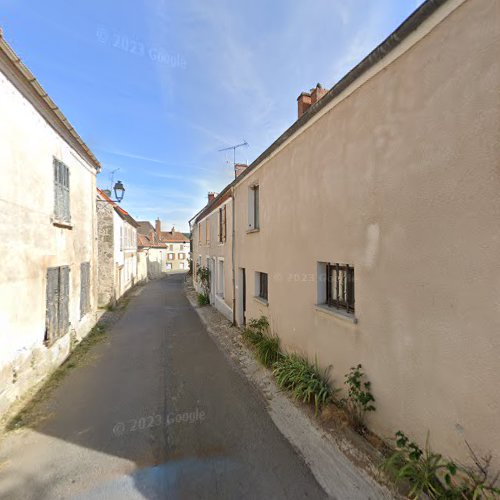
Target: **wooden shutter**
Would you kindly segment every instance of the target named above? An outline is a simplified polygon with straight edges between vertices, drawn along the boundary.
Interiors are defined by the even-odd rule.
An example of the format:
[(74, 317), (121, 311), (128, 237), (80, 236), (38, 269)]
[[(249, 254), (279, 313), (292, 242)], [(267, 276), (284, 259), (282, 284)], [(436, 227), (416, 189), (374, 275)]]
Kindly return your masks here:
[(50, 346), (57, 337), (59, 321), (58, 317), (59, 305), (59, 268), (48, 268), (47, 272), (46, 295), (46, 321), (45, 342)]
[(69, 326), (69, 270), (70, 272), (69, 266), (60, 266), (59, 285), (59, 311), (58, 313), (59, 325), (58, 338), (66, 334)]
[(80, 317), (82, 318), (90, 309), (90, 262), (86, 262), (81, 264), (80, 269), (81, 280), (80, 301)]

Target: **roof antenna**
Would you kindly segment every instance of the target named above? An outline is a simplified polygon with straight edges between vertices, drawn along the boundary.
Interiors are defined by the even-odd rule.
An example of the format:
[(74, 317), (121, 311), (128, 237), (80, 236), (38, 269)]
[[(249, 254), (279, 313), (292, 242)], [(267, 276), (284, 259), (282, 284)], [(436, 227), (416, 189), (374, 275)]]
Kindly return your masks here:
[(240, 147), (245, 147), (249, 146), (247, 142), (244, 140), (245, 141), (241, 143), (236, 145), (224, 148), (217, 150), (220, 152), (231, 150), (233, 150), (233, 167), (235, 170), (235, 175), (236, 173), (236, 149)]
[(115, 172), (116, 172), (121, 169), (119, 168), (115, 168), (117, 169), (112, 170), (110, 174), (110, 191), (111, 193), (113, 188), (114, 182), (114, 176)]

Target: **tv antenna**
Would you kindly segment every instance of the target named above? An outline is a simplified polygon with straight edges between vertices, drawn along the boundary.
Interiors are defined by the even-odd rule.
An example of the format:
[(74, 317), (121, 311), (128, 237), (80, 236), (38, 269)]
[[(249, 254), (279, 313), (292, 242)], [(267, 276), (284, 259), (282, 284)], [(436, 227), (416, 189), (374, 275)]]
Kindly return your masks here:
[(244, 140), (245, 141), (241, 143), (236, 145), (224, 148), (217, 150), (220, 152), (226, 151), (233, 150), (233, 167), (235, 167), (236, 163), (236, 149), (240, 147), (247, 146), (248, 146), (248, 143)]
[(120, 168), (116, 168), (110, 172), (110, 191), (112, 190), (114, 183), (114, 176), (115, 172), (116, 172), (121, 169)]

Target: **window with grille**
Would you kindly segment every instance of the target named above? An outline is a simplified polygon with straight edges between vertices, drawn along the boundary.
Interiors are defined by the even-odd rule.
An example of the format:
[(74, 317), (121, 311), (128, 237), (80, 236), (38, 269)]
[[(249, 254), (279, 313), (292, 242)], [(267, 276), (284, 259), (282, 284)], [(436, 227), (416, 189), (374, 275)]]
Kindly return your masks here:
[(256, 296), (266, 301), (268, 300), (268, 275), (267, 273), (257, 272), (256, 275)]
[(324, 304), (330, 307), (345, 311), (350, 314), (354, 314), (355, 310), (355, 292), (354, 267), (346, 264), (332, 263), (324, 263), (325, 277)]
[(45, 341), (48, 346), (52, 345), (57, 339), (63, 336), (67, 333), (69, 326), (69, 274), (70, 270), (69, 266), (48, 268), (47, 272), (46, 295), (46, 322)]
[(91, 308), (90, 303), (90, 262), (86, 262), (81, 264), (80, 269), (80, 281), (81, 288), (80, 295), (80, 317), (82, 318), (89, 312)]
[(54, 193), (55, 197), (54, 202), (54, 217), (57, 221), (69, 224), (71, 222), (70, 207), (70, 177), (69, 168), (62, 162), (54, 158), (53, 162), (54, 172)]

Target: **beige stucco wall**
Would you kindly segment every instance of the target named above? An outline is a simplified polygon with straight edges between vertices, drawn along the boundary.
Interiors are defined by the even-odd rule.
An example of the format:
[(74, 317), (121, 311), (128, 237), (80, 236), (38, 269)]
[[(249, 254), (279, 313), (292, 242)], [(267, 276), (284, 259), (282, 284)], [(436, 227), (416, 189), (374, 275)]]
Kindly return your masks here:
[[(197, 221), (193, 229), (193, 253), (192, 258), (194, 266), (194, 272), (193, 274), (196, 285), (196, 270), (200, 256), (202, 265), (207, 267), (207, 259), (211, 259), (215, 270), (212, 274), (212, 280), (214, 284), (211, 301), (227, 318), (232, 320), (233, 296), (232, 269), (232, 199), (230, 198), (216, 208), (205, 217)], [(219, 240), (219, 208), (226, 206), (226, 241), (222, 243)], [(219, 283), (219, 264), (223, 260), (224, 272), (224, 289), (223, 294), (219, 293), (220, 289), (217, 285)], [(206, 236), (207, 224), (209, 229), (209, 234), (208, 243)], [(201, 224), (201, 240), (200, 242), (198, 226)]]
[[(65, 358), (70, 348), (70, 337), (79, 338), (87, 334), (96, 319), (96, 256), (95, 169), (77, 154), (38, 113), (5, 76), (2, 59), (0, 57), (0, 209), (3, 217), (0, 226), (0, 249), (2, 257), (0, 264), (0, 413), (6, 409), (12, 401), (38, 381)], [(49, 348), (44, 346), (46, 307), (46, 285), (47, 267), (70, 265), (69, 332)], [(58, 228), (51, 223), (54, 210), (53, 160), (54, 156), (70, 168), (71, 229)], [(80, 319), (80, 265), (84, 262), (91, 262), (91, 311)]]
[[(429, 430), (432, 447), (460, 459), (467, 459), (465, 439), (480, 453), (492, 452), (500, 466), (500, 393), (498, 389), (500, 350), (500, 166), (499, 162), (500, 112), (499, 86), (500, 20), (498, 5), (488, 0), (450, 1), (395, 52), (399, 58), (390, 57), (344, 93), (236, 187), (236, 269), (247, 268), (247, 317), (267, 315), (286, 348), (316, 357), (322, 366), (333, 365), (333, 383), (339, 386), (350, 366), (361, 362), (373, 386), (377, 410), (369, 416), (369, 426), (386, 438), (401, 429), (422, 444)], [(318, 261), (349, 263), (355, 267), (357, 324), (314, 309), (317, 295), (316, 273)], [(261, 231), (247, 234), (248, 187), (256, 182), (260, 185)], [(269, 307), (253, 299), (255, 270), (269, 273)]]

